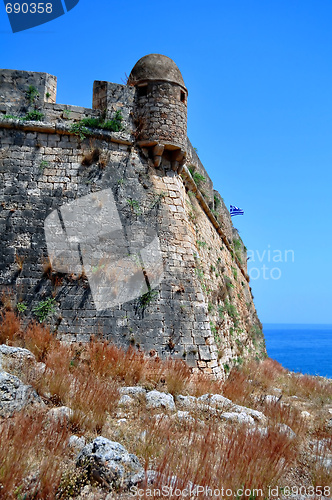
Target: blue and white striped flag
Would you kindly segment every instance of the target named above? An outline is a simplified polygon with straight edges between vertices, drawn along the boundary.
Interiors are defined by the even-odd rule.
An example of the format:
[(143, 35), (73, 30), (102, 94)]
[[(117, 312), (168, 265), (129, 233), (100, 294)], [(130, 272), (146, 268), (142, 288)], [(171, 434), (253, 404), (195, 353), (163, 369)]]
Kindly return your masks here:
[(231, 217), (233, 216), (240, 215), (244, 215), (244, 210), (241, 209), (235, 206), (231, 205), (230, 206), (230, 213)]

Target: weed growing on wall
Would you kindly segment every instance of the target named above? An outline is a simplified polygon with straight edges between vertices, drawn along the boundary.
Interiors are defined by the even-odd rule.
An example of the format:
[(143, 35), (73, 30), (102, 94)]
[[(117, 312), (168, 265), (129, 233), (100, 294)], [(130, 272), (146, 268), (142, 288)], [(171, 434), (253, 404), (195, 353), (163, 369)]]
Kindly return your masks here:
[(137, 215), (141, 215), (142, 213), (140, 206), (138, 201), (133, 199), (127, 199), (127, 202), (133, 212)]
[(37, 110), (32, 110), (27, 113), (23, 119), (25, 121), (42, 121), (44, 117), (44, 114), (41, 112)]
[(115, 114), (113, 119), (109, 120), (105, 120), (100, 117), (90, 117), (84, 118), (77, 123), (72, 124), (70, 131), (74, 134), (79, 136), (81, 140), (84, 140), (86, 136), (91, 135), (92, 133), (91, 129), (101, 129), (114, 132), (119, 132), (123, 130), (123, 126), (122, 124), (123, 118), (121, 113), (118, 109)]
[(39, 99), (40, 95), (38, 91), (35, 86), (30, 85), (28, 88), (28, 90), (26, 92), (26, 96), (30, 106), (34, 105), (37, 100)]
[(47, 318), (54, 314), (56, 304), (55, 299), (51, 298), (39, 302), (37, 306), (32, 310), (35, 315), (40, 323), (44, 322)]
[(242, 263), (242, 244), (240, 239), (233, 239), (233, 245), (235, 253), (236, 256), (240, 263), (241, 265)]
[(191, 166), (188, 167), (188, 169), (195, 183), (199, 189), (200, 189), (205, 182), (206, 182), (206, 178), (203, 175), (196, 171), (195, 167), (191, 165)]
[(19, 302), (16, 307), (18, 312), (20, 313), (24, 313), (27, 309), (27, 305), (23, 302)]
[(70, 130), (72, 133), (80, 138), (80, 140), (84, 140), (86, 137), (87, 136), (91, 135), (91, 131), (80, 122), (79, 122), (71, 125)]
[(20, 116), (8, 114), (3, 114), (3, 119), (8, 120), (32, 121), (42, 121), (44, 118), (44, 114), (41, 112), (37, 110), (33, 110), (28, 112), (23, 116)]
[(46, 160), (42, 160), (39, 166), (40, 170), (43, 171), (44, 169), (44, 168), (48, 167), (49, 164), (48, 163)]
[(139, 309), (144, 313), (145, 309), (155, 300), (158, 295), (158, 291), (150, 288), (147, 292), (139, 297), (137, 307)]

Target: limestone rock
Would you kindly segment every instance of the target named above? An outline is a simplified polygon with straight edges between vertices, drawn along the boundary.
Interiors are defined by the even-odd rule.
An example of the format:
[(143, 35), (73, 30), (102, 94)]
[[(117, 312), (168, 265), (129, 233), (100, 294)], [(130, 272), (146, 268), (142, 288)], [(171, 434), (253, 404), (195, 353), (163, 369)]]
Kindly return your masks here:
[(128, 406), (132, 405), (135, 401), (134, 400), (131, 396), (125, 394), (123, 395), (122, 395), (119, 401), (119, 405)]
[(268, 404), (277, 404), (280, 399), (280, 395), (279, 397), (274, 395), (266, 395), (264, 398), (264, 402)]
[(144, 469), (135, 455), (131, 454), (119, 443), (111, 441), (101, 436), (99, 436), (83, 448), (79, 454), (77, 460), (77, 465), (82, 466), (87, 468), (91, 480), (107, 488), (111, 487), (127, 489), (138, 484), (144, 480)]
[(296, 436), (296, 434), (288, 425), (280, 423), (280, 424), (277, 425), (277, 427), (280, 433), (286, 434), (290, 439), (294, 439)]
[(146, 393), (146, 392), (144, 388), (139, 386), (128, 386), (126, 387), (122, 387), (119, 392), (120, 392), (121, 395), (128, 395), (134, 397), (132, 396), (145, 395)]
[(313, 417), (312, 416), (308, 411), (305, 410), (301, 412), (301, 417), (305, 419), (309, 419)]
[(251, 416), (244, 412), (239, 413), (235, 412), (226, 412), (220, 414), (220, 418), (226, 420), (237, 423), (244, 424), (255, 424), (254, 420)]
[(250, 408), (239, 405), (234, 405), (231, 410), (240, 413), (245, 413), (254, 419), (254, 420), (262, 425), (266, 425), (268, 421), (267, 417), (261, 412)]
[(127, 418), (121, 418), (117, 420), (117, 424), (120, 425), (127, 423), (128, 419), (127, 421)]
[(223, 410), (227, 410), (231, 409), (234, 405), (232, 401), (225, 397), (219, 394), (206, 394), (204, 395), (203, 395), (198, 398), (198, 402), (203, 402), (215, 408)]
[(9, 346), (3, 343), (0, 347), (0, 369), (17, 376), (20, 378), (22, 373), (22, 372), (26, 372), (28, 367), (30, 373), (32, 369), (36, 375), (42, 375), (46, 368), (46, 364), (37, 361), (33, 353), (28, 350), (24, 348)]
[(176, 403), (178, 407), (185, 409), (193, 409), (197, 404), (197, 398), (193, 396), (176, 395)]
[(190, 415), (189, 411), (183, 411), (179, 410), (174, 414), (172, 418), (177, 419), (180, 421), (184, 422), (193, 423), (195, 422), (195, 419)]
[(5, 417), (12, 416), (15, 412), (19, 411), (28, 406), (35, 404), (43, 404), (40, 398), (32, 386), (24, 384), (19, 378), (6, 372), (0, 370), (0, 416)]
[[(262, 425), (266, 426), (268, 422), (267, 417), (262, 412), (243, 406), (234, 404), (231, 400), (219, 394), (205, 394), (197, 398), (190, 396), (179, 395), (176, 399), (177, 406), (183, 409), (188, 410), (192, 409), (196, 407), (205, 410), (214, 415), (224, 417), (221, 416), (226, 414), (220, 412), (226, 412), (227, 414), (226, 419), (236, 421), (240, 421), (250, 423), (256, 422)], [(240, 414), (240, 417), (233, 416), (233, 414)], [(251, 418), (247, 418), (243, 415), (246, 415)]]
[(145, 397), (146, 393), (146, 391), (143, 387), (137, 386), (129, 386), (125, 387), (122, 387), (120, 390), (121, 397), (119, 401), (119, 405), (128, 406), (132, 405), (139, 397)]
[(2, 344), (0, 347), (0, 370), (4, 370), (9, 371), (13, 368), (16, 372), (21, 369), (27, 363), (35, 364), (36, 362), (35, 356), (28, 350), (24, 348), (15, 347)]
[(67, 424), (72, 416), (73, 414), (73, 410), (66, 406), (62, 406), (60, 407), (56, 407), (49, 410), (48, 414), (50, 418), (63, 424)]
[(174, 399), (172, 395), (168, 393), (163, 393), (156, 390), (155, 390), (148, 392), (146, 395), (147, 407), (152, 409), (157, 408), (162, 408), (168, 410), (174, 411), (175, 410), (175, 406)]

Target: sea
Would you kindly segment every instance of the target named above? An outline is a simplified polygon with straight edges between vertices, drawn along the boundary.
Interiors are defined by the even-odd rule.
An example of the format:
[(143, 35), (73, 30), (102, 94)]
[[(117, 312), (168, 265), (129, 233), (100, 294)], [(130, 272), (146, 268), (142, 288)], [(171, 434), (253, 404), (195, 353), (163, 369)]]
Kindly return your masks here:
[(278, 324), (263, 324), (263, 330), (266, 341), (267, 352), (270, 357), (276, 360), (289, 370), (296, 372), (300, 372), (304, 374), (325, 376), (332, 379), (332, 325)]

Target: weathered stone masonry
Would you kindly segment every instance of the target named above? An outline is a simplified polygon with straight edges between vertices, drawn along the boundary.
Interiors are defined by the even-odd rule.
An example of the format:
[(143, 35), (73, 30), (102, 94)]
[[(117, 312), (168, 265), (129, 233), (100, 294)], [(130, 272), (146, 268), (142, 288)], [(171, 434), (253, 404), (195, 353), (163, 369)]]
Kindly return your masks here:
[[(50, 320), (60, 339), (86, 342), (92, 334), (100, 334), (121, 346), (136, 345), (152, 355), (176, 357), (217, 376), (224, 376), (232, 366), (246, 358), (265, 355), (265, 348), (248, 281), (245, 248), (232, 224), (229, 213), (186, 136), (188, 93), (180, 73), (174, 62), (164, 56), (152, 55), (141, 59), (133, 69), (127, 86), (106, 82), (94, 82), (93, 109), (56, 104), (56, 77), (42, 73), (1, 70), (0, 81), (0, 282), (2, 290), (12, 290), (16, 301), (27, 304), (26, 318), (33, 317), (33, 309), (42, 300), (54, 296), (58, 310)], [(164, 278), (147, 304), (137, 299), (109, 309), (97, 311), (85, 276), (56, 273), (49, 265), (43, 223), (52, 211), (78, 198), (108, 188), (112, 189), (123, 226), (142, 246), (147, 242), (146, 225), (158, 232), (164, 264)], [(117, 111), (121, 111), (123, 129), (119, 133), (94, 128), (84, 137), (72, 128), (84, 117), (111, 119)], [(14, 118), (25, 116), (30, 110), (42, 112), (42, 121), (24, 121)], [(31, 96), (31, 88), (36, 90), (40, 97)]]

